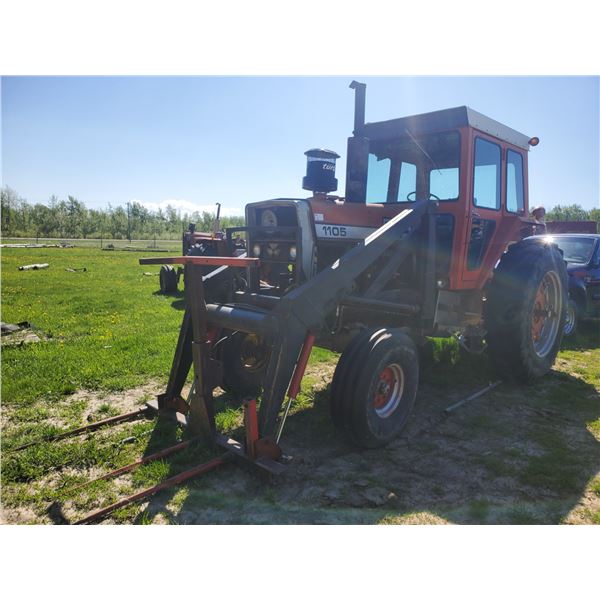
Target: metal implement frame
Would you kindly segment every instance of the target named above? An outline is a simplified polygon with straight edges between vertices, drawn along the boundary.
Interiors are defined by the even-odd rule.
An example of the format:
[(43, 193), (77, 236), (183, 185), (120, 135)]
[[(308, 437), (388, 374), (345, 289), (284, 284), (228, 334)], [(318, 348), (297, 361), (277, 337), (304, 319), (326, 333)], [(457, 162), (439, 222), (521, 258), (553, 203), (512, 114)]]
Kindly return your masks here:
[[(209, 332), (216, 338), (220, 330), (256, 333), (271, 344), (271, 352), (264, 379), (264, 391), (258, 415), (258, 429), (261, 439), (274, 440), (281, 437), (278, 421), (282, 406), (303, 349), (310, 341), (310, 348), (321, 332), (327, 330), (327, 318), (346, 304), (370, 304), (372, 309), (384, 313), (393, 307), (399, 312), (418, 319), (421, 326), (432, 324), (435, 301), (435, 202), (416, 201), (342, 256), (337, 261), (280, 298), (270, 297), (254, 292), (235, 292), (235, 269), (247, 269), (248, 280), (257, 279), (258, 259), (227, 257), (173, 257), (165, 259), (171, 264), (186, 264), (186, 308), (166, 392), (158, 397), (159, 409), (187, 413), (187, 423), (193, 435), (202, 435), (209, 444), (214, 444), (215, 432), (212, 392), (222, 381), (222, 363), (211, 356), (212, 344)], [(422, 278), (423, 306), (379, 303), (374, 299), (375, 289), (383, 289), (402, 261), (413, 252), (421, 252), (425, 258)], [(392, 266), (383, 269), (370, 288), (359, 293), (357, 279), (384, 256)], [(181, 391), (192, 363), (194, 367), (194, 384), (189, 404), (182, 403)], [(224, 283), (229, 286), (224, 302), (216, 291)], [(140, 259), (140, 264), (160, 264), (165, 258)], [(220, 267), (207, 273), (208, 266)], [(426, 228), (421, 227), (426, 216)]]

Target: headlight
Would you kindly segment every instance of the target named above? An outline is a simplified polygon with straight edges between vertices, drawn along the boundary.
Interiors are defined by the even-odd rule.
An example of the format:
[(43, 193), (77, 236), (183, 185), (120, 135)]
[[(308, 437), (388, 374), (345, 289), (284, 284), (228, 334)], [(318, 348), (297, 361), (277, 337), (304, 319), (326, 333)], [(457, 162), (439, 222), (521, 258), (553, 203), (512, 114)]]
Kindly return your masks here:
[(261, 219), (261, 226), (266, 227), (277, 227), (278, 223), (276, 215), (274, 211), (269, 209), (267, 209), (262, 212)]
[(260, 256), (261, 252), (261, 248), (259, 244), (254, 244), (253, 249), (253, 255), (256, 257)]
[(291, 260), (296, 260), (297, 252), (296, 246), (295, 245), (290, 247), (290, 251), (289, 252)]

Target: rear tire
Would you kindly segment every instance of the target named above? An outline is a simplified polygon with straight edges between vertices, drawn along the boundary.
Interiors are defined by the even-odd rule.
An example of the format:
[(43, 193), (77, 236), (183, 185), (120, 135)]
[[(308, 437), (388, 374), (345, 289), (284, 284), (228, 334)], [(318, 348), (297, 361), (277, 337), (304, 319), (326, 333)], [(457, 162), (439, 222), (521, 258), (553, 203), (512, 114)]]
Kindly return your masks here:
[(162, 294), (172, 294), (177, 291), (178, 277), (177, 272), (172, 266), (168, 265), (162, 265), (160, 271), (159, 277), (160, 283), (160, 290)]
[(555, 244), (549, 244), (537, 239), (527, 239), (511, 246), (501, 259), (489, 287), (484, 308), (484, 317), (487, 334), (486, 338), (489, 354), (495, 368), (501, 377), (527, 383), (545, 374), (552, 368), (561, 343), (564, 328), (567, 304), (567, 273), (562, 254)]
[(346, 349), (342, 355), (332, 382), (331, 405), (333, 421), (352, 442), (362, 447), (373, 448), (387, 444), (398, 435), (406, 423), (415, 401), (419, 375), (418, 351), (410, 337), (398, 330), (371, 330), (357, 336)]

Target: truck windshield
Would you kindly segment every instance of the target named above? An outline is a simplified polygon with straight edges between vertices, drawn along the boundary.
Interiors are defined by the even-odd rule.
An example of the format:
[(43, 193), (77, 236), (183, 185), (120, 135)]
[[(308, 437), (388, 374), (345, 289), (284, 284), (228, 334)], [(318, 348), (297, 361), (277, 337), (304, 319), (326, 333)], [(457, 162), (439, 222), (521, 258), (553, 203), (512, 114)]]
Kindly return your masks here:
[(595, 241), (593, 238), (569, 237), (555, 237), (553, 240), (563, 252), (565, 262), (584, 264), (586, 264), (591, 260)]
[(459, 192), (460, 139), (458, 131), (444, 132), (418, 136), (406, 131), (407, 135), (393, 140), (374, 140), (370, 141), (367, 186), (367, 202), (376, 203), (414, 201), (418, 199), (435, 198), (444, 201), (458, 200)]

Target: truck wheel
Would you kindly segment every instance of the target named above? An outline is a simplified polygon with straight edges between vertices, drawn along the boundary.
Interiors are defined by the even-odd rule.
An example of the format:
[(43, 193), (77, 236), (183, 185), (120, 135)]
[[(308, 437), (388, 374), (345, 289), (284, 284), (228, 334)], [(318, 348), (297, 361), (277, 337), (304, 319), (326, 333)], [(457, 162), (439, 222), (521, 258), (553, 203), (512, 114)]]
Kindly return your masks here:
[(357, 445), (367, 448), (382, 446), (396, 437), (405, 425), (415, 401), (419, 375), (418, 351), (410, 337), (398, 330), (365, 331), (356, 337), (347, 348), (341, 358), (332, 383), (331, 406), (334, 423)]
[(501, 259), (489, 287), (484, 308), (484, 316), (489, 354), (500, 376), (527, 384), (548, 372), (552, 367), (559, 349), (564, 329), (567, 304), (567, 272), (561, 252), (556, 245), (533, 239), (522, 241), (511, 246)]
[(239, 399), (256, 395), (260, 392), (270, 355), (270, 348), (259, 336), (237, 331), (232, 333), (219, 344), (218, 357), (223, 363), (223, 379), (222, 388)]
[(177, 292), (178, 277), (177, 273), (173, 267), (169, 265), (162, 265), (160, 271), (159, 277), (160, 283), (160, 290), (162, 294), (171, 294)]
[(569, 299), (567, 307), (564, 330), (563, 335), (566, 337), (570, 337), (574, 335), (577, 329), (578, 317), (578, 308), (576, 303), (573, 299)]

